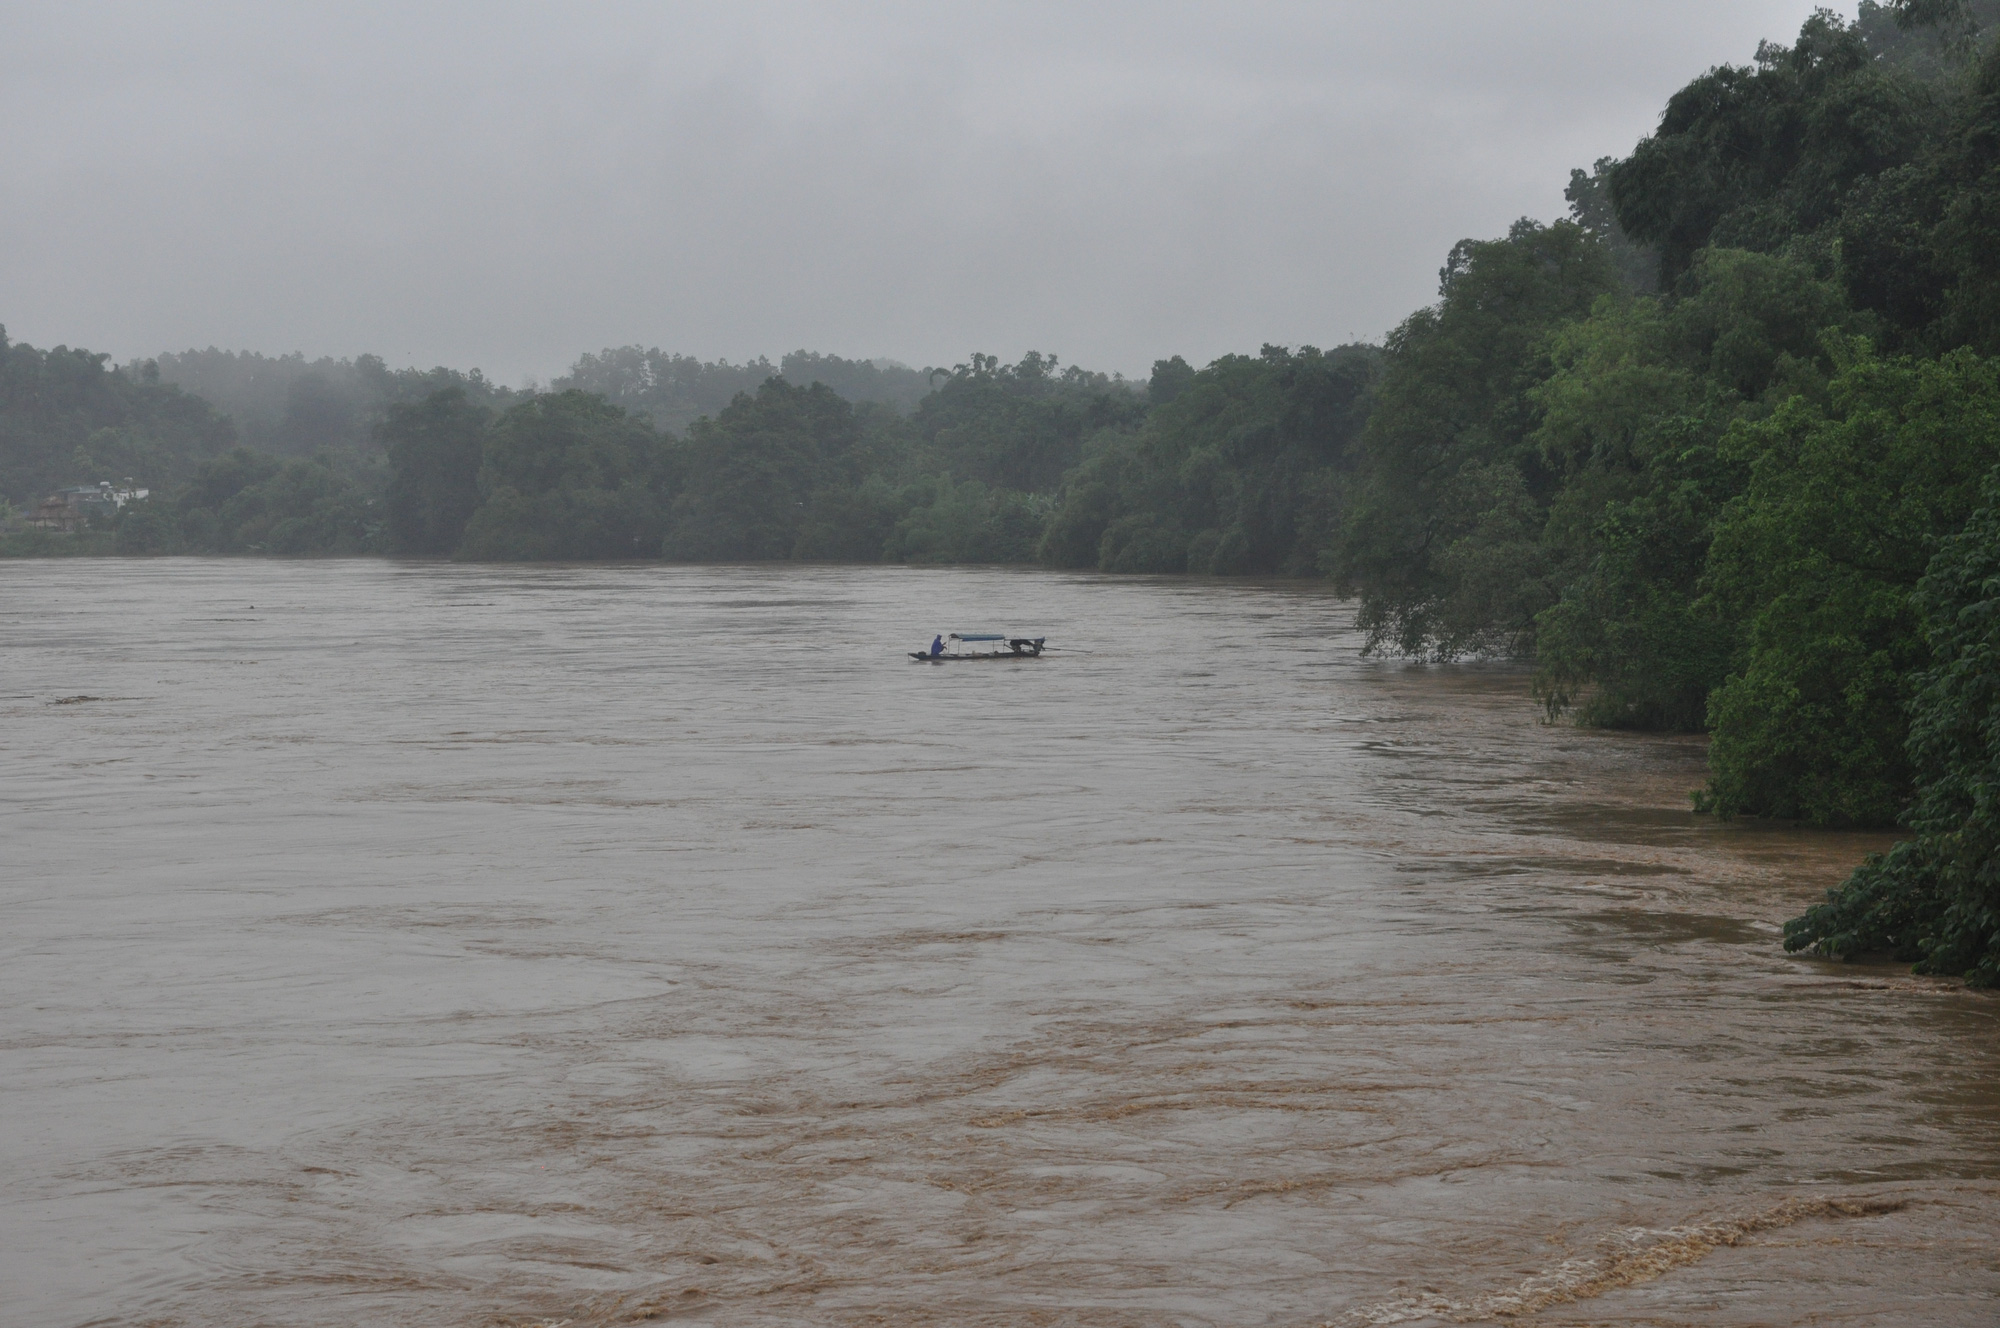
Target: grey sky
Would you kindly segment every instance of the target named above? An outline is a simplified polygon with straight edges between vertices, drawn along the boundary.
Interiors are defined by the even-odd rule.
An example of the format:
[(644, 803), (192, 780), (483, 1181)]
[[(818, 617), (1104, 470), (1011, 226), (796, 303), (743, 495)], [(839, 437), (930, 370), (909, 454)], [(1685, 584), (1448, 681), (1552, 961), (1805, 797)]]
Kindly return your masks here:
[(1037, 348), (1092, 367), (1142, 375), (1154, 358), (1376, 337), (1434, 294), (1437, 267), (1457, 238), (1498, 234), (1517, 215), (1560, 216), (1568, 168), (1630, 149), (1674, 89), (1713, 63), (1747, 61), (1760, 37), (1791, 40), (1811, 0), (1406, 0), (1402, 3), (673, 3), (115, 4), (0, 1), (0, 180), (0, 319), (16, 339), (136, 355), (207, 345), (480, 367), (506, 380), (560, 373), (580, 351), (636, 342), (715, 359), (807, 349), (928, 364)]

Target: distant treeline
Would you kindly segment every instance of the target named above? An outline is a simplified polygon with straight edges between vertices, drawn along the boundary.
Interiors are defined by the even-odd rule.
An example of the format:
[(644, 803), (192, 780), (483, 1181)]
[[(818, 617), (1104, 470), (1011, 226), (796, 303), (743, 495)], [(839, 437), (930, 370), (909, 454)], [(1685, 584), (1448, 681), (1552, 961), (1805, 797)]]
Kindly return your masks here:
[(820, 381), (801, 386), (774, 376), (676, 438), (594, 394), (569, 389), (494, 412), (458, 392), (391, 409), (382, 431), (392, 472), (384, 503), (390, 549), (480, 559), (631, 558), (1046, 563), (1121, 571), (1313, 573), (1337, 506), (1341, 468), (1364, 418), (1377, 352), (1266, 349), (1258, 358), (1229, 357), (1198, 373), (1179, 360), (1162, 363), (1145, 392), (1032, 352), (1015, 365), (979, 355), (947, 372), (907, 417), (881, 404), (853, 404)]
[[(2000, 977), (2000, 52), (1983, 34), (2000, 0), (1864, 3), (1854, 25), (1820, 10), (1790, 46), (1763, 44), (1751, 65), (1714, 68), (1678, 93), (1631, 156), (1572, 173), (1569, 218), (1454, 247), (1437, 298), (1376, 346), (1267, 348), (1196, 368), (1175, 357), (1135, 385), (1031, 355), (1012, 365), (982, 355), (935, 373), (805, 354), (745, 366), (711, 365), (634, 348), (586, 357), (548, 392), (506, 393), (475, 375), (394, 375), (368, 360), (339, 365), (184, 356), (113, 372), (87, 353), (9, 348), (0, 384), (0, 471), (13, 498), (59, 480), (139, 475), (164, 492), (123, 512), (108, 540), (120, 551), (379, 552), (471, 558), (1013, 562), (1125, 572), (1323, 576), (1355, 596), (1373, 648), (1433, 659), (1492, 654), (1530, 660), (1547, 711), (1597, 725), (1712, 733), (1705, 809), (1834, 825), (1908, 824), (1916, 835), (1789, 927), (1787, 945), (1841, 955), (1888, 952), (1986, 984)], [(167, 377), (229, 406), (252, 449), (203, 401), (165, 384)], [(292, 376), (247, 402), (261, 364)]]
[(799, 387), (821, 382), (849, 402), (885, 404), (907, 414), (929, 393), (935, 381), (930, 373), (886, 360), (853, 360), (801, 350), (785, 355), (777, 365), (762, 357), (738, 365), (630, 346), (583, 355), (568, 373), (550, 384), (551, 391), (578, 390), (595, 394), (668, 432), (685, 433), (697, 419), (716, 416), (740, 394), (755, 392), (767, 379), (778, 376)]
[(202, 461), (220, 454), (238, 443), (237, 428), (207, 401), (161, 382), (156, 369), (123, 373), (106, 367), (109, 356), (61, 346), (47, 351), (11, 342), (0, 326), (0, 496), (24, 505), (63, 485), (134, 477), (154, 486), (186, 481)]
[[(377, 356), (363, 355), (349, 361), (210, 350), (172, 353), (123, 366), (130, 377), (156, 373), (158, 380), (203, 398), (234, 420), (244, 445), (283, 456), (370, 451), (389, 404), (418, 400), (430, 392), (457, 385), (479, 403), (504, 407), (534, 394), (494, 385), (478, 370), (391, 371)], [(801, 385), (821, 381), (851, 402), (881, 402), (906, 413), (929, 392), (932, 381), (926, 372), (887, 361), (856, 361), (798, 350), (775, 364), (763, 357), (739, 365), (630, 346), (582, 355), (569, 373), (551, 382), (549, 391), (579, 390), (594, 393), (669, 432), (684, 432), (697, 418), (716, 415), (739, 394), (753, 391), (775, 375)]]
[[(345, 361), (212, 350), (172, 353), (114, 368), (106, 355), (61, 346), (49, 351), (10, 343), (0, 327), (0, 496), (21, 509), (61, 486), (129, 479), (156, 492), (152, 504), (121, 517), (125, 549), (293, 555), (379, 553), (391, 549), (382, 500), (390, 475), (384, 430), (393, 409), (450, 389), (474, 405), (496, 413), (544, 394), (505, 387), (472, 370), (392, 370), (372, 354)], [(550, 392), (588, 391), (666, 429), (715, 415), (775, 375), (801, 382), (825, 382), (855, 402), (878, 402), (907, 413), (931, 388), (936, 376), (889, 362), (855, 361), (806, 352), (736, 365), (629, 347), (584, 355)], [(114, 543), (103, 529), (76, 540), (18, 530), (0, 536), (0, 555), (108, 552)]]

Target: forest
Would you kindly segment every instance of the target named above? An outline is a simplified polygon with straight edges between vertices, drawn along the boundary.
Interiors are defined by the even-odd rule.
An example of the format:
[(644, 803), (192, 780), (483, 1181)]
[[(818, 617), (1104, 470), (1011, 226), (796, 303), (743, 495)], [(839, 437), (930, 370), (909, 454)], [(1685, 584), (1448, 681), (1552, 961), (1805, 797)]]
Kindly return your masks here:
[(654, 559), (1027, 564), (1108, 572), (1321, 577), (1355, 599), (1370, 649), (1430, 660), (1496, 656), (1532, 662), (1535, 693), (1552, 721), (1711, 735), (1702, 811), (1831, 826), (1905, 826), (1909, 836), (1787, 927), (1787, 946), (1831, 956), (1890, 955), (1985, 986), (2000, 979), (2000, 46), (1986, 37), (2000, 0), (1864, 0), (1854, 23), (1820, 10), (1789, 45), (1765, 42), (1748, 64), (1713, 67), (1671, 98), (1650, 137), (1570, 176), (1567, 217), (1457, 244), (1444, 259), (1436, 298), (1375, 345), (1266, 347), (1201, 366), (1162, 359), (1143, 383), (1091, 372), (1039, 353), (925, 369), (804, 352), (732, 366), (630, 346), (588, 355), (545, 389), (508, 389), (471, 373), (205, 350), (112, 367), (105, 355), (0, 342), (0, 495), (23, 506), (55, 486), (131, 476), (153, 491), (99, 528), (68, 537), (16, 528), (0, 536), (0, 554), (390, 554), (480, 560)]

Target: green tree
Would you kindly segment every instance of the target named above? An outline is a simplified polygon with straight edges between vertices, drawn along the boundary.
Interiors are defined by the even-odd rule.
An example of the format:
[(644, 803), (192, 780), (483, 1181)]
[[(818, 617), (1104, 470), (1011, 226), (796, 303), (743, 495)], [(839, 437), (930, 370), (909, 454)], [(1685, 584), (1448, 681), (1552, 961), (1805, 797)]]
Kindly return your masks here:
[(186, 551), (178, 514), (167, 500), (150, 498), (125, 505), (116, 519), (114, 551), (121, 556), (151, 556), (175, 554)]
[(672, 464), (663, 440), (649, 425), (597, 396), (571, 390), (538, 396), (504, 411), (487, 432), (478, 482), (481, 504), (468, 520), (456, 557), (468, 560), (612, 559), (656, 556), (663, 533), (665, 504), (671, 494)]
[(129, 505), (115, 518), (115, 550), (122, 555), (152, 555), (184, 552), (281, 556), (338, 556), (379, 552), (382, 546), (379, 511), (362, 490), (327, 457), (281, 460), (239, 447), (202, 464), (188, 483)]
[(1613, 157), (1598, 158), (1590, 172), (1573, 168), (1564, 195), (1569, 207), (1571, 220), (1606, 248), (1621, 283), (1631, 293), (1652, 294), (1658, 290), (1659, 254), (1651, 247), (1633, 240), (1620, 223), (1611, 197), (1609, 172), (1620, 163)]
[(1536, 687), (1553, 716), (1580, 702), (1583, 722), (1636, 728), (1699, 729), (1705, 726), (1708, 693), (1724, 679), (1739, 625), (1699, 601), (1715, 516), (1748, 480), (1747, 467), (1722, 455), (1718, 441), (1733, 420), (1762, 418), (1793, 395), (1823, 398), (1833, 370), (1826, 338), (1865, 324), (1843, 306), (1838, 287), (1790, 259), (1741, 251), (1704, 250), (1670, 299), (1603, 297), (1589, 318), (1560, 328), (1548, 342), (1552, 373), (1530, 393), (1542, 414), (1535, 436), (1545, 465), (1562, 478), (1543, 531), (1544, 559), (1560, 598), (1536, 617)]
[(1710, 699), (1711, 777), (1702, 805), (1723, 814), (1750, 813), (1831, 825), (1893, 823), (1910, 791), (1910, 768), (1903, 753), (1908, 701), (1927, 656), (1913, 591), (1942, 540), (1963, 524), (1976, 504), (1979, 481), (2000, 457), (2000, 365), (1960, 350), (1940, 361), (1881, 359), (1856, 351), (1823, 405), (1797, 395), (1761, 421), (1736, 425), (1724, 441), (1725, 454), (1749, 469), (1748, 487), (1724, 507), (1708, 560), (1707, 585), (1714, 612), (1744, 625), (1730, 675)]
[(911, 487), (899, 488), (882, 474), (871, 474), (859, 484), (822, 487), (806, 501), (791, 556), (799, 560), (851, 563), (871, 563), (883, 560), (900, 520), (917, 501), (931, 497), (932, 489)]
[(921, 402), (912, 418), (918, 436), (929, 452), (931, 470), (1023, 492), (1052, 493), (1082, 457), (1086, 439), (1106, 429), (1135, 425), (1145, 412), (1144, 400), (1126, 385), (1072, 366), (1062, 370), (1054, 357), (1030, 352), (1016, 365), (1002, 365), (992, 356), (976, 354), (953, 370), (937, 390)]
[(1107, 428), (1087, 443), (1084, 462), (1069, 474), (1042, 534), (1040, 559), (1058, 566), (1095, 566), (1108, 571), (1311, 575), (1337, 520), (1340, 478), (1352, 464), (1354, 444), (1367, 415), (1380, 357), (1372, 347), (1350, 346), (1329, 350), (1265, 346), (1258, 356), (1225, 355), (1197, 373), (1178, 358), (1156, 364), (1150, 391), (1154, 406), (1138, 429)]
[(235, 428), (204, 401), (148, 376), (143, 366), (128, 371), (110, 367), (105, 354), (59, 346), (46, 351), (11, 341), (0, 326), (0, 500), (29, 505), (60, 486), (132, 479), (141, 487), (164, 488), (186, 480), (203, 461), (227, 450), (235, 442)]
[(353, 555), (379, 551), (377, 515), (369, 501), (324, 458), (287, 460), (266, 480), (246, 488), (225, 502), (219, 513), (229, 550), (289, 556)]
[(210, 402), (234, 421), (239, 438), (254, 450), (283, 455), (328, 455), (342, 471), (353, 472), (356, 461), (375, 457), (380, 428), (392, 404), (416, 404), (435, 392), (457, 388), (474, 404), (499, 409), (527, 396), (488, 381), (478, 369), (463, 372), (447, 368), (390, 370), (378, 355), (310, 360), (299, 354), (276, 356), (211, 349), (164, 354), (142, 363), (161, 379)]
[(879, 404), (890, 407), (900, 415), (914, 408), (931, 391), (931, 381), (925, 372), (893, 361), (850, 360), (837, 356), (799, 350), (786, 354), (780, 362), (780, 376), (794, 386), (807, 387), (820, 382), (854, 405)]
[(431, 395), (418, 404), (392, 403), (379, 433), (391, 471), (384, 500), (390, 549), (396, 553), (446, 555), (459, 548), (468, 522), (479, 503), (479, 478), (492, 417), (489, 411), (469, 400), (463, 389), (455, 386)]
[(1918, 793), (1905, 819), (1914, 836), (1885, 855), (1874, 855), (1824, 901), (1786, 925), (1786, 948), (1842, 957), (1885, 952), (1918, 964), (1919, 972), (1965, 975), (1974, 986), (2000, 984), (2000, 469), (1985, 480), (1982, 506), (1960, 532), (1944, 542), (1918, 588), (1914, 602), (1924, 618), (1930, 665), (1915, 678), (1907, 752)]
[(1155, 361), (1148, 385), (1148, 403), (1155, 407), (1167, 405), (1185, 392), (1194, 382), (1196, 371), (1183, 357), (1177, 355), (1168, 359)]
[(1863, 34), (1824, 9), (1807, 19), (1793, 47), (1761, 44), (1753, 66), (1718, 66), (1671, 97), (1657, 131), (1608, 172), (1610, 195), (1625, 233), (1659, 252), (1661, 286), (1670, 289), (1706, 246), (1728, 247), (1832, 259), (1825, 231), (1855, 187), (1916, 157), (1939, 113), (1939, 93), (1923, 80), (1874, 60)]
[(973, 479), (955, 484), (948, 475), (917, 486), (906, 497), (909, 506), (885, 543), (884, 551), (891, 560), (918, 563), (1024, 563), (1032, 561), (1044, 525), (1048, 499), (992, 487)]
[(1546, 226), (1523, 219), (1503, 240), (1457, 244), (1441, 274), (1439, 303), (1412, 316), (1390, 336), (1374, 407), (1361, 440), (1360, 465), (1337, 540), (1320, 561), (1339, 584), (1361, 595), (1360, 619), (1372, 646), (1443, 658), (1484, 651), (1522, 654), (1531, 648), (1534, 618), (1556, 598), (1540, 541), (1546, 509), (1560, 483), (1533, 437), (1541, 415), (1533, 390), (1551, 371), (1548, 348), (1551, 332), (1586, 314), (1618, 281), (1605, 247), (1572, 221)]
[(678, 452), (683, 483), (674, 504), (663, 550), (668, 558), (697, 561), (753, 561), (792, 558), (799, 542), (809, 503), (818, 490), (858, 482), (862, 430), (853, 407), (821, 383), (799, 388), (773, 376), (751, 394), (741, 394), (713, 420), (698, 420)]

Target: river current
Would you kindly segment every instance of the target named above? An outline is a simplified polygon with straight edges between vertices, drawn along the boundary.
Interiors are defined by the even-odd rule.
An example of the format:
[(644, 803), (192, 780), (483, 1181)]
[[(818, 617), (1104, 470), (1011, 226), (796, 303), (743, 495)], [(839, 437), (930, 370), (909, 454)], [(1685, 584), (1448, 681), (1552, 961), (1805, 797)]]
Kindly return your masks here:
[[(2000, 1000), (1888, 966), (1842, 966), (1783, 955), (1777, 926), (1887, 840), (1696, 818), (1701, 742), (1543, 724), (1519, 669), (1363, 659), (1348, 605), (1313, 587), (988, 570), (466, 566), (183, 560), (0, 563), (0, 1191), (0, 1325), (793, 1325), (1968, 1324), (2000, 1319)], [(906, 658), (936, 632), (991, 627), (1042, 633), (1071, 652), (1018, 663), (928, 665)]]

